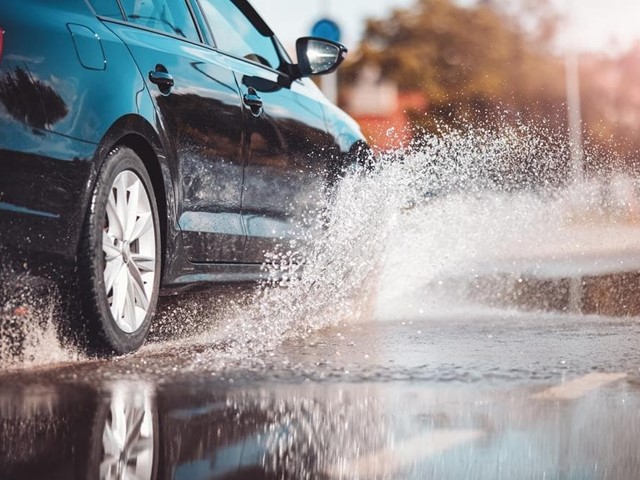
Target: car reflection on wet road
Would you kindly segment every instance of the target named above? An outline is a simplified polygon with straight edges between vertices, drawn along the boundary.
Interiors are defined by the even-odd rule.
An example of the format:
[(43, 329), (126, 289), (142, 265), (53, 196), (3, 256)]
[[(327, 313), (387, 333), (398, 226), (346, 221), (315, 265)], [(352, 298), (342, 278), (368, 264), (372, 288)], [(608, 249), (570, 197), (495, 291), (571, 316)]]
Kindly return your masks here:
[[(109, 360), (84, 359), (46, 333), (16, 348), (24, 353), (0, 373), (0, 479), (110, 479), (332, 479), (337, 478), (532, 479), (633, 479), (640, 470), (640, 346), (639, 257), (640, 227), (631, 221), (608, 225), (575, 220), (557, 205), (527, 197), (456, 198), (452, 195), (421, 211), (417, 208), (403, 213), (388, 236), (366, 236), (370, 243), (352, 241), (352, 222), (315, 257), (319, 265), (301, 285), (258, 292), (232, 288), (165, 303), (152, 342), (137, 353)], [(372, 251), (385, 255), (373, 309), (368, 282)], [(363, 315), (348, 317), (351, 299)], [(364, 216), (364, 225), (381, 226)]]
[(287, 341), (279, 350), (250, 360), (231, 360), (222, 368), (214, 361), (221, 352), (197, 346), (183, 348), (179, 361), (168, 351), (146, 351), (111, 362), (91, 361), (5, 373), (0, 380), (0, 470), (2, 479), (51, 478), (178, 478), (182, 479), (311, 478), (634, 478), (640, 468), (637, 444), (640, 425), (640, 349), (636, 346), (640, 325), (630, 319), (553, 313), (518, 313), (477, 308), (435, 318), (365, 322), (328, 328), (307, 338)]

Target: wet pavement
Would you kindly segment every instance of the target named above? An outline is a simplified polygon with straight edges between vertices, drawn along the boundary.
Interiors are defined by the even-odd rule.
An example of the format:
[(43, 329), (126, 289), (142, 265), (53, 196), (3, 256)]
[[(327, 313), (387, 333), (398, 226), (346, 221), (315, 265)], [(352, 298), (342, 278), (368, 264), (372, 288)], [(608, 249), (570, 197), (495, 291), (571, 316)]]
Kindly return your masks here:
[(640, 324), (635, 319), (556, 313), (527, 313), (474, 307), (423, 318), (343, 324), (285, 341), (278, 349), (249, 359), (227, 358), (216, 348), (192, 343), (179, 349), (159, 344), (134, 355), (110, 361), (85, 361), (6, 372), (0, 379), (0, 477), (4, 479), (51, 478), (169, 478), (200, 479), (271, 478), (499, 478), (618, 479), (635, 478), (640, 468), (640, 350), (638, 343)]
[[(0, 376), (0, 479), (352, 479), (635, 479), (640, 471), (640, 278), (640, 226), (631, 221), (605, 226), (575, 219), (561, 201), (499, 196), (487, 198), (446, 198), (434, 207), (407, 212), (389, 222), (388, 210), (379, 215), (377, 197), (348, 218), (315, 255), (301, 283), (267, 292), (231, 288), (162, 302), (150, 343), (134, 354), (109, 360), (88, 359), (57, 341), (49, 326), (28, 328), (18, 361), (5, 362)], [(27, 324), (30, 310), (20, 306), (10, 312), (15, 324)], [(379, 234), (381, 226), (388, 224), (390, 233)]]

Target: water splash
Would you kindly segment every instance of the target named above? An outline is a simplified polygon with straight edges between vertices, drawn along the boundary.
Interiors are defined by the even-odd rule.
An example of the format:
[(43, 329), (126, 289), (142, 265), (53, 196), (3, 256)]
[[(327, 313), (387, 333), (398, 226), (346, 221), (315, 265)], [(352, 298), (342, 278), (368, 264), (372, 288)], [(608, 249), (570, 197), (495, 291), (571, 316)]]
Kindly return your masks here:
[[(440, 136), (424, 136), (405, 149), (381, 155), (371, 171), (355, 171), (345, 177), (330, 200), (316, 216), (318, 228), (308, 229), (302, 240), (283, 245), (268, 256), (265, 266), (272, 278), (249, 300), (222, 313), (211, 330), (196, 341), (214, 345), (224, 345), (223, 350), (233, 356), (243, 357), (274, 350), (285, 338), (305, 336), (314, 331), (341, 323), (369, 319), (387, 303), (397, 309), (397, 293), (421, 286), (440, 272), (439, 264), (444, 263), (453, 269), (459, 262), (468, 262), (468, 251), (476, 242), (478, 251), (492, 247), (507, 231), (517, 237), (522, 232), (530, 233), (541, 224), (547, 202), (563, 184), (562, 174), (566, 169), (567, 152), (559, 141), (522, 126), (497, 131), (478, 129), (452, 131)], [(515, 198), (520, 198), (521, 207), (505, 216), (499, 214), (512, 207)], [(480, 217), (493, 221), (488, 232)], [(211, 355), (202, 355), (201, 363), (211, 362)], [(455, 229), (442, 228), (455, 225)]]
[(3, 287), (3, 297), (0, 302), (0, 368), (27, 367), (55, 362), (73, 361), (80, 358), (78, 351), (70, 346), (63, 345), (58, 336), (58, 330), (55, 323), (56, 315), (59, 310), (60, 298), (56, 288), (52, 283), (26, 273), (19, 273), (6, 266), (0, 274), (0, 283)]
[[(442, 131), (439, 135), (421, 135), (406, 148), (381, 154), (371, 169), (350, 171), (323, 205), (307, 217), (305, 233), (295, 240), (284, 242), (266, 257), (264, 267), (271, 280), (253, 290), (216, 292), (168, 302), (158, 316), (154, 331), (168, 340), (144, 348), (141, 355), (191, 346), (195, 352), (190, 368), (215, 367), (215, 362), (254, 357), (275, 350), (285, 339), (306, 336), (315, 331), (344, 322), (412, 315), (436, 315), (439, 307), (454, 308), (466, 301), (513, 293), (488, 282), (478, 289), (482, 276), (506, 271), (517, 280), (525, 267), (532, 275), (544, 269), (543, 261), (525, 266), (520, 255), (542, 246), (556, 246), (559, 250), (546, 252), (551, 257), (562, 252), (562, 246), (574, 245), (575, 224), (592, 226), (595, 217), (610, 220), (612, 210), (627, 223), (636, 185), (620, 179), (625, 188), (604, 187), (597, 177), (577, 186), (568, 182), (569, 151), (564, 140), (546, 131), (522, 125), (497, 129), (472, 128)], [(44, 322), (45, 330), (34, 330), (34, 346), (24, 350), (30, 362), (67, 360), (74, 356), (54, 342), (51, 324)], [(599, 224), (593, 230), (595, 237), (604, 233), (617, 239), (619, 230), (607, 230)], [(626, 247), (640, 251), (640, 247), (630, 240)], [(55, 345), (52, 351), (39, 348), (44, 344)], [(573, 251), (590, 248), (588, 244), (580, 244)], [(463, 283), (450, 282), (462, 277)], [(624, 239), (640, 237), (626, 234)], [(43, 351), (46, 358), (36, 356)]]

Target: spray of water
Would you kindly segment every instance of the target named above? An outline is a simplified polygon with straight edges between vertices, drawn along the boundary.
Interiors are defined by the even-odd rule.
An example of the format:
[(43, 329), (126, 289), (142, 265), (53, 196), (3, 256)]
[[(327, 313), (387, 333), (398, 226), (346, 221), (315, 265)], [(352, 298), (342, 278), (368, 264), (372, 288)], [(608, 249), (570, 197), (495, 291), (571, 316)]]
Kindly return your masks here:
[(75, 348), (62, 345), (58, 337), (55, 323), (56, 313), (59, 309), (59, 295), (55, 286), (51, 283), (25, 273), (19, 273), (6, 266), (0, 273), (3, 297), (0, 303), (0, 367), (26, 367), (54, 362), (71, 361), (81, 357)]
[[(545, 242), (556, 245), (571, 239), (572, 233), (566, 226), (586, 215), (590, 219), (604, 204), (598, 182), (573, 187), (568, 180), (569, 148), (552, 134), (525, 126), (488, 129), (451, 130), (422, 136), (403, 149), (380, 154), (371, 170), (350, 172), (307, 223), (315, 224), (295, 241), (285, 242), (267, 256), (264, 267), (271, 279), (255, 290), (236, 295), (206, 296), (181, 306), (175, 303), (160, 313), (157, 329), (183, 337), (144, 349), (143, 354), (187, 344), (214, 350), (214, 355), (197, 356), (194, 367), (225, 357), (244, 358), (275, 350), (286, 338), (301, 336), (341, 322), (353, 322), (373, 316), (393, 317), (410, 303), (406, 298), (407, 291), (429, 299), (444, 296), (457, 305), (467, 294), (475, 279), (500, 263), (512, 263), (514, 254)], [(450, 288), (444, 280), (457, 275), (472, 279), (469, 285)], [(191, 337), (184, 332), (193, 325), (209, 325)], [(48, 341), (46, 334), (36, 334), (38, 344)], [(424, 315), (424, 301), (414, 313)]]
[[(493, 246), (505, 230), (515, 234), (528, 225), (539, 222), (548, 200), (563, 184), (567, 153), (560, 144), (525, 127), (513, 127), (497, 132), (490, 130), (451, 131), (438, 136), (425, 135), (404, 149), (380, 155), (371, 171), (354, 171), (344, 179), (328, 203), (317, 216), (320, 227), (308, 230), (304, 240), (284, 245), (269, 255), (265, 264), (272, 280), (259, 289), (248, 302), (230, 306), (207, 334), (198, 336), (198, 341), (221, 346), (233, 355), (242, 357), (276, 349), (285, 338), (305, 335), (331, 325), (367, 319), (386, 308), (398, 309), (398, 294), (425, 284), (425, 279), (437, 278), (444, 265), (453, 268), (462, 261), (467, 262), (472, 242), (481, 242), (480, 249)], [(502, 217), (498, 216), (513, 206), (516, 197), (520, 203), (516, 211)], [(482, 219), (494, 221), (488, 233)], [(512, 226), (508, 226), (515, 215), (520, 215)], [(210, 356), (205, 356), (202, 361), (211, 362)]]

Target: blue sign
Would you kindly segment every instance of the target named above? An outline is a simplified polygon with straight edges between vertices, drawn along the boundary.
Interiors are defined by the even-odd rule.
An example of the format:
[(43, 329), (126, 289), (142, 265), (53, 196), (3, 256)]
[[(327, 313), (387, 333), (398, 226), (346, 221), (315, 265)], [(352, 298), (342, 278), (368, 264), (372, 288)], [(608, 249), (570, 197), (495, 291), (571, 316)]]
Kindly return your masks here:
[(332, 20), (327, 18), (323, 18), (315, 23), (312, 28), (311, 33), (312, 36), (326, 39), (335, 42), (339, 42), (341, 38), (341, 32), (340, 28), (336, 22)]

